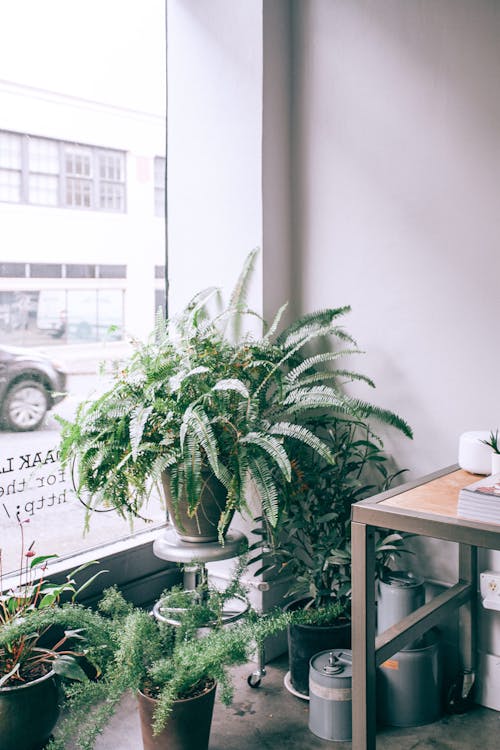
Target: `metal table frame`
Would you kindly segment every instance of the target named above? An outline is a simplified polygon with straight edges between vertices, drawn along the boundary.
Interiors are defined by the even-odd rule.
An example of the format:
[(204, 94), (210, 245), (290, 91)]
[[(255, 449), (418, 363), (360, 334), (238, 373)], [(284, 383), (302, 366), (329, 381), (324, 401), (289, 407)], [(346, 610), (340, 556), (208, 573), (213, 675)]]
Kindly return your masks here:
[[(376, 668), (410, 641), (417, 638), (455, 610), (459, 608), (459, 646), (460, 668), (464, 674), (475, 670), (476, 616), (477, 547), (500, 549), (500, 526), (461, 519), (453, 516), (415, 510), (383, 503), (389, 499), (407, 491), (424, 485), (458, 470), (458, 466), (452, 466), (413, 482), (407, 483), (389, 491), (352, 505), (352, 577), (353, 721), (353, 750), (376, 750)], [(375, 621), (375, 527), (421, 535), (459, 543), (459, 566), (457, 583), (381, 634), (376, 638)], [(472, 474), (470, 480), (469, 484), (475, 480)]]

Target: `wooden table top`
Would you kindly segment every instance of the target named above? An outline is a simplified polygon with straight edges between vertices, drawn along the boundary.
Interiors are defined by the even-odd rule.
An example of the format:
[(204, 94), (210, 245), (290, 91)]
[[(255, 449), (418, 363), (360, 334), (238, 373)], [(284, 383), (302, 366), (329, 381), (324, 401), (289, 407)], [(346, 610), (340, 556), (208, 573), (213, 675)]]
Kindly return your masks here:
[(464, 470), (460, 469), (443, 476), (388, 498), (380, 502), (380, 506), (390, 506), (422, 513), (430, 513), (457, 519), (458, 496), (460, 489), (482, 478), (482, 476), (469, 473)]

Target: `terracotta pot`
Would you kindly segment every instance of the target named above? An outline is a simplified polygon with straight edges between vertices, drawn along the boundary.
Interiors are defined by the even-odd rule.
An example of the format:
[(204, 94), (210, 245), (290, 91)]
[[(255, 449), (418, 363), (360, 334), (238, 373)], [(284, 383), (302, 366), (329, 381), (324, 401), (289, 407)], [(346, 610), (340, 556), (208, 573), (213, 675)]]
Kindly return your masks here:
[(215, 681), (212, 686), (200, 695), (187, 699), (175, 701), (169, 718), (161, 733), (153, 736), (153, 715), (157, 701), (137, 691), (142, 737), (144, 750), (208, 750), (209, 740), (214, 704), (216, 688)]
[(194, 515), (190, 517), (187, 512), (187, 501), (182, 500), (177, 507), (173, 500), (170, 485), (170, 478), (168, 472), (162, 472), (162, 481), (166, 503), (170, 519), (179, 537), (184, 541), (198, 543), (218, 541), (218, 523), (226, 505), (227, 490), (213, 473), (202, 472), (202, 487), (199, 504)]
[[(305, 696), (309, 695), (309, 664), (311, 657), (320, 652), (330, 649), (351, 648), (351, 620), (343, 620), (331, 625), (293, 625), (288, 627), (288, 642), (290, 681), (295, 690)], [(306, 597), (294, 601), (285, 606), (285, 611), (292, 611), (303, 609), (311, 598)]]
[(26, 684), (17, 686), (0, 688), (0, 750), (40, 750), (48, 740), (59, 716), (60, 709), (59, 705), (60, 701), (59, 678), (51, 671), (46, 675)]

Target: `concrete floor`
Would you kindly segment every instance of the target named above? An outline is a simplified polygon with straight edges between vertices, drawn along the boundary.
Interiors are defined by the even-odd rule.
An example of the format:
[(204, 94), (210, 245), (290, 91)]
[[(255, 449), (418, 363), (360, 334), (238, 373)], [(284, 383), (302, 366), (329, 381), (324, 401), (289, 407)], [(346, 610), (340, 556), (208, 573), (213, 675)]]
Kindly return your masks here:
[[(255, 668), (255, 664), (234, 669), (235, 694), (233, 704), (228, 708), (216, 701), (209, 746), (209, 750), (324, 750), (328, 747), (344, 750), (351, 749), (351, 742), (327, 742), (316, 737), (308, 730), (308, 702), (293, 696), (283, 687), (283, 679), (288, 667), (286, 657), (281, 657), (267, 666), (267, 673), (258, 689), (251, 689), (247, 684), (247, 677)], [(435, 723), (423, 727), (408, 729), (380, 728), (377, 737), (377, 750), (496, 750), (500, 745), (500, 713), (477, 706), (465, 716), (447, 716)], [(94, 750), (141, 750), (142, 744), (136, 705), (132, 696), (128, 696), (96, 745)]]

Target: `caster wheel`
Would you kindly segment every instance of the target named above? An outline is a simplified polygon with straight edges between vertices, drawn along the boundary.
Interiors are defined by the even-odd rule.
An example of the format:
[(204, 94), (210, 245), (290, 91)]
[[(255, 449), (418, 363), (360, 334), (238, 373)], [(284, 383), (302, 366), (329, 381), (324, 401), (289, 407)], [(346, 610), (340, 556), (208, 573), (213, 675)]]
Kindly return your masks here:
[(255, 689), (259, 687), (261, 683), (261, 679), (258, 675), (254, 674), (250, 674), (247, 679), (247, 682), (250, 687)]

